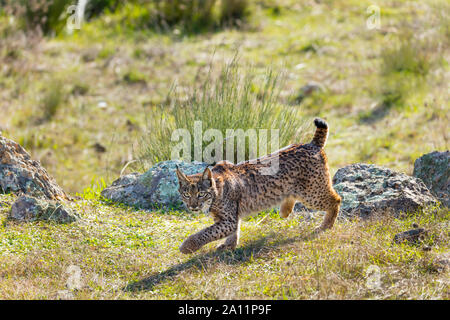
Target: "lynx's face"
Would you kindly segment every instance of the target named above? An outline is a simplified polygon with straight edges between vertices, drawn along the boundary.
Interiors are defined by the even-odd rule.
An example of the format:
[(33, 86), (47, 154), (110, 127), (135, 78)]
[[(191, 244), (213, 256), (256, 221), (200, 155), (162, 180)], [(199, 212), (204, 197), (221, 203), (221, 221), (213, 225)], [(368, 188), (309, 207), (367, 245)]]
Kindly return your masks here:
[(216, 193), (215, 183), (210, 169), (207, 167), (202, 175), (197, 175), (187, 176), (178, 169), (177, 170), (177, 174), (179, 181), (179, 192), (184, 203), (188, 209), (194, 212), (199, 212), (208, 213)]

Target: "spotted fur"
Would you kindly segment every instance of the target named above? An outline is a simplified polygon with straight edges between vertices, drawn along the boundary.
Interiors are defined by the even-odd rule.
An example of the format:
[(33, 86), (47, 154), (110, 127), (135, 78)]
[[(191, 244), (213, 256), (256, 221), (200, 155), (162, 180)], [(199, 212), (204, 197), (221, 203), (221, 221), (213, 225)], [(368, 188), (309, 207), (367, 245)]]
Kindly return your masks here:
[[(246, 161), (235, 165), (226, 161), (219, 162), (211, 169), (207, 167), (203, 173), (187, 176), (177, 169), (177, 173), (180, 185), (179, 190), (185, 204), (190, 210), (208, 212), (213, 216), (214, 224), (187, 238), (180, 247), (180, 251), (184, 253), (192, 253), (208, 243), (220, 239), (227, 238), (217, 249), (235, 249), (239, 240), (240, 220), (250, 214), (281, 205), (280, 216), (284, 218), (288, 217), (297, 201), (312, 209), (322, 210), (327, 212), (318, 232), (332, 227), (339, 211), (341, 200), (340, 196), (333, 189), (326, 156), (323, 148), (326, 142), (328, 134), (328, 125), (323, 119), (315, 119), (316, 130), (313, 140), (307, 144), (293, 144), (276, 152), (252, 161)], [(271, 175), (261, 174), (261, 169), (267, 168), (269, 161), (278, 156), (279, 166), (278, 171)]]

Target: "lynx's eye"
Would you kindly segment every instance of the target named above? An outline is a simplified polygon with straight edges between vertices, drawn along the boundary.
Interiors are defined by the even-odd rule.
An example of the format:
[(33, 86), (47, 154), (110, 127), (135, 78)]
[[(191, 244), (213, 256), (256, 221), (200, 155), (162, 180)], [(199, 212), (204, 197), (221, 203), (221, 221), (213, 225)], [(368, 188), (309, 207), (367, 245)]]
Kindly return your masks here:
[(201, 191), (201, 192), (198, 193), (199, 198), (200, 197), (203, 197), (207, 194), (206, 193)]
[(190, 196), (191, 195), (187, 192), (183, 192), (182, 194), (185, 198), (189, 198)]

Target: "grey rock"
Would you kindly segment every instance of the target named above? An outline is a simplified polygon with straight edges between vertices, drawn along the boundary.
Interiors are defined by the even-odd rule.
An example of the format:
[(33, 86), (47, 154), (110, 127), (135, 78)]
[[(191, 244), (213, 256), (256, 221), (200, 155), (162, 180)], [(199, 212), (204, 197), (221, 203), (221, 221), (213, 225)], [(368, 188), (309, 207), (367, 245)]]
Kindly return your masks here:
[(79, 219), (78, 214), (71, 209), (67, 207), (61, 202), (42, 199), (39, 199), (31, 196), (23, 195), (18, 198), (13, 204), (10, 211), (9, 218), (17, 220), (27, 222), (38, 220), (44, 220), (53, 221), (59, 223), (70, 223)]
[(67, 200), (68, 197), (61, 187), (57, 185), (55, 181), (40, 164), (38, 161), (32, 160), (30, 155), (26, 152), (24, 148), (15, 142), (0, 135), (0, 193), (6, 193), (25, 194), (52, 200)]
[(429, 205), (436, 205), (437, 201), (422, 181), (422, 180), (380, 166), (368, 164), (353, 164), (338, 170), (333, 178), (333, 184), (336, 191), (342, 198), (341, 210), (340, 215), (350, 217), (357, 215), (363, 217), (371, 216), (374, 212), (379, 213), (391, 212), (395, 214), (402, 212), (412, 212)]
[(420, 240), (421, 236), (422, 238), (426, 232), (427, 231), (423, 228), (415, 228), (410, 230), (399, 233), (394, 236), (394, 242), (397, 243), (405, 242), (416, 243)]
[(446, 206), (450, 208), (450, 151), (441, 152), (436, 151), (423, 155), (415, 161), (414, 166), (413, 176), (421, 179), (429, 189), (434, 196)]
[(134, 173), (121, 177), (112, 183), (113, 184), (102, 191), (102, 196), (114, 202), (121, 203), (138, 208), (147, 209), (178, 208), (184, 206), (178, 191), (178, 179), (175, 171), (177, 164), (183, 172), (188, 175), (202, 172), (208, 165), (207, 163), (195, 162), (189, 163), (177, 160), (170, 160), (158, 163), (149, 170), (142, 174)]

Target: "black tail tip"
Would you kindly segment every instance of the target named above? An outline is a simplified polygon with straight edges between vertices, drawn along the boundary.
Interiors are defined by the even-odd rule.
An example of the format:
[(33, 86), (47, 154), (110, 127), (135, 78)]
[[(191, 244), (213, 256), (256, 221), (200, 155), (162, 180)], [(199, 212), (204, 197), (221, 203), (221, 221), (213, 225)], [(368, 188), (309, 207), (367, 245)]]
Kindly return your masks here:
[(318, 118), (317, 117), (314, 121), (314, 123), (317, 128), (321, 128), (326, 129), (328, 128), (328, 125), (326, 121), (322, 119)]

